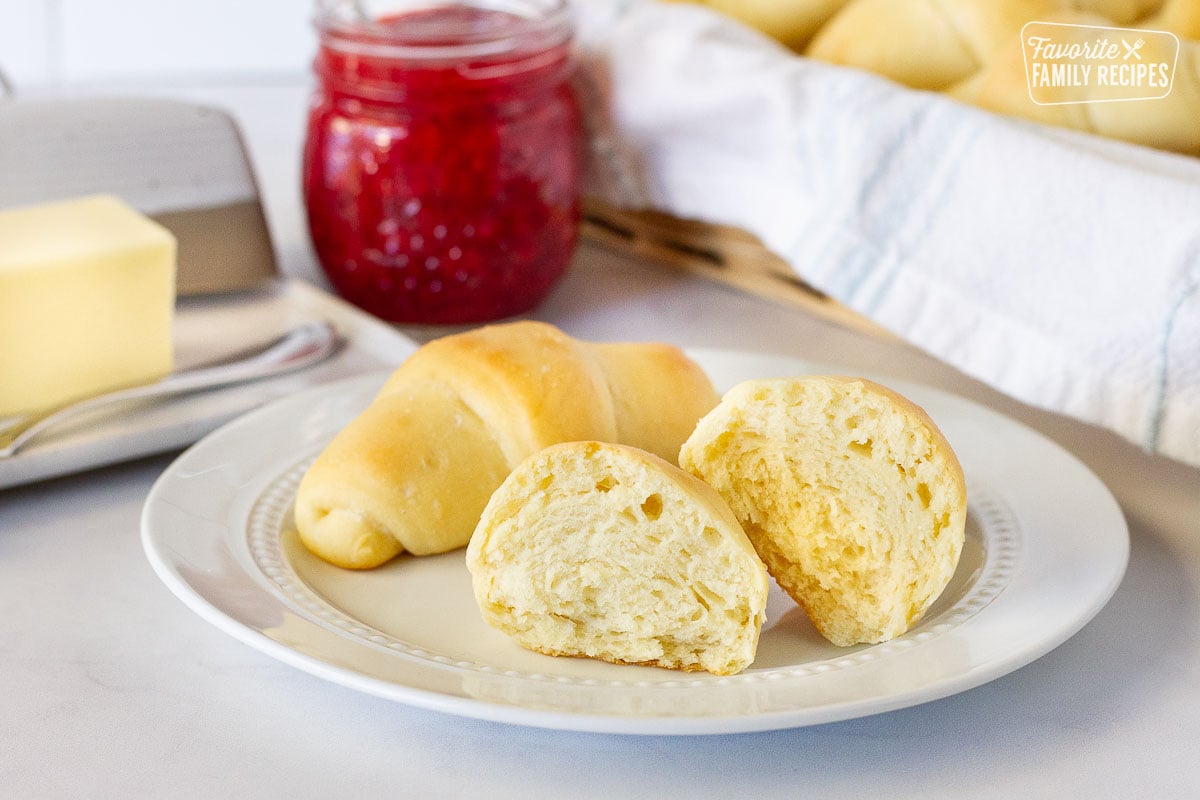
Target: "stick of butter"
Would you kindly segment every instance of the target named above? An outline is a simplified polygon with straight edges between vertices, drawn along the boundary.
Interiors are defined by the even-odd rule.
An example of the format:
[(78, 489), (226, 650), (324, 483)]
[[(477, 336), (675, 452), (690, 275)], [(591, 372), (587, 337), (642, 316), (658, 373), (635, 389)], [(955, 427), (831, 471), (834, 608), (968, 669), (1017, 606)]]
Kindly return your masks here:
[(109, 390), (146, 383), (172, 371), (172, 323), (175, 299), (176, 241), (170, 232), (114, 197), (100, 195), (0, 212), (0, 417), (55, 405)]

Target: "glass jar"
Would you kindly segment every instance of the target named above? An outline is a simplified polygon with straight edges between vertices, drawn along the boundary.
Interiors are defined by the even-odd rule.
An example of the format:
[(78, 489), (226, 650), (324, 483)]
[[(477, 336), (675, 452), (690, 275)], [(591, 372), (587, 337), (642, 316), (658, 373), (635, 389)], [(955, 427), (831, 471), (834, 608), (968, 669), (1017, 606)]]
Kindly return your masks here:
[(304, 194), (311, 237), (323, 268), (339, 295), (389, 322), (473, 323), (527, 312), (545, 297), (565, 269), (576, 243), (583, 148), (579, 110), (569, 82), (572, 66), (572, 28), (565, 0), (483, 0), (476, 4), (411, 4), (389, 14), (364, 16), (361, 2), (320, 2), (316, 19), (320, 44), (314, 67), (318, 83), (310, 111), (304, 155)]

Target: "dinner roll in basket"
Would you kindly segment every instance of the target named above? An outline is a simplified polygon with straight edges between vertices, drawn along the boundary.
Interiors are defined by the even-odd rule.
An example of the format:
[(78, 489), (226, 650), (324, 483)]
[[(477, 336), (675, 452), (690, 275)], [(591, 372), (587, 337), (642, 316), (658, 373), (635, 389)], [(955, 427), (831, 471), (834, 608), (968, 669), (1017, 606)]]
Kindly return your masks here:
[(967, 496), (961, 468), (948, 442), (923, 410), (891, 390), (866, 380), (823, 376), (749, 381), (730, 389), (716, 409), (703, 418), (680, 452), (680, 465), (713, 486), (729, 504), (778, 584), (803, 607), (818, 630), (837, 645), (884, 642), (907, 631), (940, 595), (955, 571), (964, 541)]
[(609, 661), (733, 675), (752, 663), (765, 613), (769, 579), (766, 570), (729, 508), (712, 488), (658, 457), (631, 447), (592, 441), (555, 445), (527, 459), (514, 470), (489, 501), (467, 549), (467, 563), (483, 619), (529, 649), (550, 655), (584, 656)]

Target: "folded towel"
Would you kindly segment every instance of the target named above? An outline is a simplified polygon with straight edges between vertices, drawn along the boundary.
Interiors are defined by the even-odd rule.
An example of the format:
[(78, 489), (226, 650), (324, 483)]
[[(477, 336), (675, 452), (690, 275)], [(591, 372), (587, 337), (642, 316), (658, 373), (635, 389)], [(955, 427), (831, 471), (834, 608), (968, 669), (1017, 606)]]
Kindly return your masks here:
[(1020, 400), (1109, 428), (1152, 451), (1200, 466), (1200, 161), (991, 115), (935, 94), (908, 90), (871, 75), (800, 58), (736, 23), (701, 7), (645, 1), (587, 0), (580, 3), (581, 85), (592, 111), (594, 153), (589, 190), (609, 203), (744, 228), (789, 262), (803, 279), (927, 351)]

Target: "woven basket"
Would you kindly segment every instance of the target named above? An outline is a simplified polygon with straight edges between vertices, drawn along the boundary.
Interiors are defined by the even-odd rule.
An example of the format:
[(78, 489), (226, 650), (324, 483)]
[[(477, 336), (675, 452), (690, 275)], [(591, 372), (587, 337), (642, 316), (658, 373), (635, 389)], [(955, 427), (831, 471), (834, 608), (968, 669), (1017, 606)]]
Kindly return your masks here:
[(882, 337), (895, 338), (888, 331), (821, 292), (801, 279), (787, 263), (772, 253), (755, 237), (741, 229), (678, 218), (655, 211), (631, 211), (617, 208), (593, 199), (585, 201), (581, 234), (587, 241), (655, 263), (697, 274), (774, 301), (802, 309), (850, 328)]

